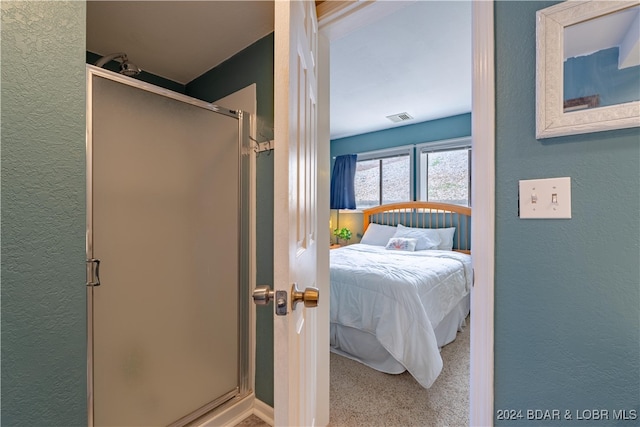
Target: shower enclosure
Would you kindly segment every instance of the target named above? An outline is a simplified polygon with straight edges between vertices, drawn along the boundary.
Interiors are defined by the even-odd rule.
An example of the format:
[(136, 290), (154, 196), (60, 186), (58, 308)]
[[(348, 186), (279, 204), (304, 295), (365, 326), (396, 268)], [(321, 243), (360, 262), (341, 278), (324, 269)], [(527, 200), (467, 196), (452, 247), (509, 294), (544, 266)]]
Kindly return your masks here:
[(246, 114), (213, 105), (88, 65), (87, 70), (87, 298), (88, 340), (88, 425), (185, 425), (222, 404), (250, 393), (248, 336), (249, 332), (249, 118)]

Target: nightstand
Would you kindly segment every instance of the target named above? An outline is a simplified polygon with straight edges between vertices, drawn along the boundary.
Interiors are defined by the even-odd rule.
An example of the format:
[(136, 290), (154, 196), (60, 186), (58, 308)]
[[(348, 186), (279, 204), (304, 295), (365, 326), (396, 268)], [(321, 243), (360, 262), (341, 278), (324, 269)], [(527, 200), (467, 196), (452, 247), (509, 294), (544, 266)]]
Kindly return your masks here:
[(339, 244), (331, 244), (330, 247), (330, 249), (334, 249), (339, 248), (342, 246)]

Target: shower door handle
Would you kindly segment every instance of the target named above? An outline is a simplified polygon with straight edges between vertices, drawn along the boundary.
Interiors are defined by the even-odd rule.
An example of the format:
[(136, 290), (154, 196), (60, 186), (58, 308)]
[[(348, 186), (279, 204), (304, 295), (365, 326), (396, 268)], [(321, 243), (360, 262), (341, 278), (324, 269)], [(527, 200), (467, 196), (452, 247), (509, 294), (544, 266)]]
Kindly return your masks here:
[(86, 286), (93, 287), (100, 286), (100, 278), (99, 273), (100, 263), (100, 259), (91, 258), (86, 260), (86, 265), (87, 269), (86, 274)]

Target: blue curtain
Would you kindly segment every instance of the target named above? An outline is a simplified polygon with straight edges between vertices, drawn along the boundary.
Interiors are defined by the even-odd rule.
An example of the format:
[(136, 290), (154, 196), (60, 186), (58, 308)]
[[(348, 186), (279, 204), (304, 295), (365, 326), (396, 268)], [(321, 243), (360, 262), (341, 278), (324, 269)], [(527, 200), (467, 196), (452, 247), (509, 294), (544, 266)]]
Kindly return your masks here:
[(357, 156), (356, 154), (345, 155), (337, 156), (335, 160), (331, 181), (330, 209), (356, 209), (354, 182)]

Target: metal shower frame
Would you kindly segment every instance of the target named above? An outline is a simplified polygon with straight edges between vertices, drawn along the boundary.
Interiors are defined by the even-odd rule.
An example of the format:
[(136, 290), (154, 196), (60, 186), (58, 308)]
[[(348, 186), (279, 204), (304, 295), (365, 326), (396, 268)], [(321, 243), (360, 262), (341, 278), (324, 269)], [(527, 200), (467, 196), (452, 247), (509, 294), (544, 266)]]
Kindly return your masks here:
[(232, 110), (194, 98), (91, 65), (86, 64), (86, 213), (87, 311), (87, 392), (88, 427), (94, 427), (94, 396), (93, 369), (94, 357), (93, 346), (94, 342), (93, 331), (93, 288), (99, 285), (99, 261), (94, 260), (92, 231), (93, 227), (93, 146), (92, 109), (93, 101), (92, 88), (94, 76), (103, 78), (234, 118), (238, 120), (238, 134), (239, 153), (238, 166), (239, 192), (238, 213), (240, 226), (238, 231), (239, 281), (239, 346), (238, 387), (233, 391), (222, 396), (174, 422), (170, 426), (182, 426), (208, 413), (221, 405), (235, 398), (241, 399), (252, 393), (250, 381), (252, 375), (250, 371), (250, 303), (251, 239), (251, 203), (250, 160), (253, 153), (250, 138), (250, 114), (239, 110)]

